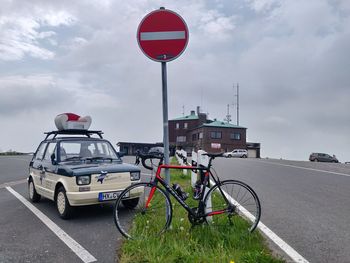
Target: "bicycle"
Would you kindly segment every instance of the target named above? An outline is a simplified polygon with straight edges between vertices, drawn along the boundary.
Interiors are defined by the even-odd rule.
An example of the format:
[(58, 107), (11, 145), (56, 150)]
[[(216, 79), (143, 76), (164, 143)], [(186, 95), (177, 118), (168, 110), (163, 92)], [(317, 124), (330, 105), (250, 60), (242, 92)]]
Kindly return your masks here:
[[(206, 154), (209, 158), (209, 163), (207, 167), (197, 167), (189, 165), (185, 159), (186, 166), (174, 165), (167, 165), (163, 164), (163, 154), (137, 154), (136, 159), (136, 164), (139, 164), (141, 158), (142, 164), (146, 169), (153, 170), (153, 167), (146, 164), (146, 160), (150, 160), (153, 165), (153, 159), (159, 159), (158, 167), (154, 179), (152, 176), (150, 182), (141, 182), (133, 184), (126, 188), (118, 197), (115, 203), (114, 210), (114, 221), (120, 233), (125, 237), (129, 239), (137, 239), (146, 238), (152, 236), (158, 236), (168, 229), (171, 223), (172, 219), (173, 208), (169, 196), (173, 196), (176, 201), (187, 211), (189, 220), (192, 226), (204, 223), (211, 225), (209, 226), (226, 227), (242, 224), (246, 226), (249, 232), (253, 232), (256, 228), (259, 222), (261, 214), (261, 210), (259, 198), (251, 187), (244, 183), (236, 180), (221, 180), (212, 167), (212, 161), (217, 157), (222, 157), (222, 154)], [(197, 207), (190, 207), (185, 201), (187, 197), (183, 192), (181, 188), (176, 190), (171, 187), (161, 176), (162, 169), (183, 169), (202, 172), (204, 176), (202, 190), (199, 194), (198, 203)], [(203, 188), (212, 185), (207, 192)]]

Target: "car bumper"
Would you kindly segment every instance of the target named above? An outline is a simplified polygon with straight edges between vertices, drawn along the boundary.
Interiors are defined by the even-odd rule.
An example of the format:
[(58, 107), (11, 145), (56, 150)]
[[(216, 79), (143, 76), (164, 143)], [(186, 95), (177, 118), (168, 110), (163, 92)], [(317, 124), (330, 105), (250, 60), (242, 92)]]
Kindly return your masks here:
[[(100, 192), (108, 192), (119, 191), (121, 192), (125, 189), (121, 189), (119, 190), (115, 190), (97, 191), (77, 192), (66, 192), (67, 197), (71, 206), (78, 206), (91, 205), (104, 203), (109, 202), (114, 202), (115, 200), (116, 199), (104, 201), (99, 201), (98, 197)], [(136, 193), (136, 192), (129, 197), (132, 198), (139, 197), (141, 193), (140, 192)]]

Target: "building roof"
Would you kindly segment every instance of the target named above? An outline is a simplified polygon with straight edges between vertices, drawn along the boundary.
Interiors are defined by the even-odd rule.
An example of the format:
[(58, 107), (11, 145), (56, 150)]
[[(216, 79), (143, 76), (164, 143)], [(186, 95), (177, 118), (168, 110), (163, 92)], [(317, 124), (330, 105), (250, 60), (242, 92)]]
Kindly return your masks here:
[(197, 115), (193, 114), (189, 115), (181, 117), (179, 117), (171, 120), (181, 121), (179, 120), (197, 120), (199, 119)]
[(213, 122), (203, 124), (202, 126), (207, 127), (211, 127), (228, 128), (236, 128), (247, 129), (247, 128), (240, 126), (239, 126), (229, 123), (223, 121), (219, 121), (216, 120), (212, 121)]

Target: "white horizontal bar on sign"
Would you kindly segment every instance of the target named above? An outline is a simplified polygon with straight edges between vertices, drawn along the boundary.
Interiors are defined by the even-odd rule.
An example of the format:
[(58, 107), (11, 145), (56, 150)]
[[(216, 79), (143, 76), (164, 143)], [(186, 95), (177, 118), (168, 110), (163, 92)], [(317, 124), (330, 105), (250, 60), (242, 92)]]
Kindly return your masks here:
[(142, 41), (159, 40), (168, 40), (185, 39), (185, 31), (164, 31), (162, 32), (141, 32), (140, 36), (140, 40)]

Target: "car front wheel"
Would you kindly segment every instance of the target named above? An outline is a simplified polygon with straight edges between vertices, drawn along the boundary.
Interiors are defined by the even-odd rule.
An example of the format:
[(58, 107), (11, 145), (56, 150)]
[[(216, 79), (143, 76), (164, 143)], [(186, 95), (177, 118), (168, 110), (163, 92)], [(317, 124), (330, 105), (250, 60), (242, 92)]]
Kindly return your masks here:
[(66, 195), (66, 191), (65, 191), (64, 187), (60, 187), (57, 192), (56, 197), (56, 206), (60, 217), (64, 219), (69, 219), (72, 215), (73, 209), (70, 205), (68, 199)]
[(41, 195), (39, 195), (36, 191), (33, 180), (31, 179), (29, 182), (28, 187), (29, 199), (34, 203), (39, 201), (41, 197)]
[(247, 155), (243, 155), (242, 158), (247, 158)]

